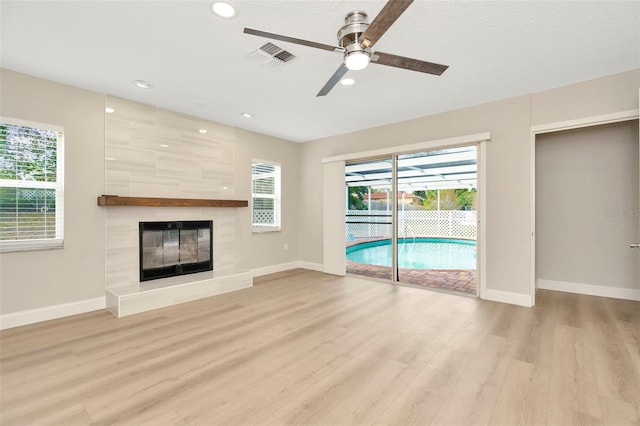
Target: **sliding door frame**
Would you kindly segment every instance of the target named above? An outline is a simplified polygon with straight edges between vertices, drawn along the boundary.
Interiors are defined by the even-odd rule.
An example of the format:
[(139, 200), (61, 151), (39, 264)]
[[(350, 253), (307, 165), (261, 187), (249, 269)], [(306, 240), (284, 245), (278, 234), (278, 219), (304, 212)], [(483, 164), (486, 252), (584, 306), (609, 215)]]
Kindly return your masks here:
[(398, 154), (394, 153), (391, 157), (392, 164), (391, 195), (392, 216), (391, 220), (392, 224), (391, 240), (392, 256), (391, 262), (392, 272), (392, 282), (399, 282), (398, 249), (398, 194), (397, 187), (398, 189), (397, 172), (398, 166), (397, 162), (398, 158)]
[[(397, 223), (397, 190), (395, 182), (397, 181), (397, 155), (408, 153), (453, 148), (477, 144), (477, 164), (479, 203), (478, 208), (478, 228), (477, 241), (478, 253), (477, 296), (481, 297), (486, 291), (486, 169), (486, 143), (491, 140), (491, 132), (484, 132), (475, 134), (379, 149), (322, 158), (326, 184), (327, 173), (336, 173), (341, 170), (340, 178), (344, 180), (344, 169), (346, 162), (381, 157), (392, 157), (392, 178), (394, 182), (392, 196), (393, 202), (392, 215), (392, 281), (397, 282)], [(334, 183), (331, 188), (324, 188), (324, 199), (338, 199), (343, 201), (336, 203), (324, 203), (323, 218), (324, 222), (323, 251), (325, 255), (323, 260), (324, 266), (324, 271), (342, 276), (346, 275), (346, 264), (344, 260), (344, 228), (340, 233), (336, 232), (336, 225), (340, 222), (344, 226), (344, 185), (339, 192), (335, 191), (338, 176), (328, 179)], [(334, 254), (338, 252), (342, 253), (342, 261), (338, 261)]]

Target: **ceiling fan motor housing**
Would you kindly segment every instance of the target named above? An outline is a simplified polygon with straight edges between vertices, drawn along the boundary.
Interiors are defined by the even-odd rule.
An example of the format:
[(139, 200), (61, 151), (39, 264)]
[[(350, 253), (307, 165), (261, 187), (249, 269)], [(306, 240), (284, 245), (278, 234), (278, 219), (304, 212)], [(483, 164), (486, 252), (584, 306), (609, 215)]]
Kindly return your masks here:
[(340, 46), (344, 48), (344, 55), (345, 61), (348, 56), (355, 54), (364, 54), (370, 57), (371, 53), (371, 49), (361, 45), (360, 36), (362, 35), (369, 25), (368, 20), (368, 15), (362, 11), (350, 11), (345, 17), (345, 25), (338, 31), (337, 36)]

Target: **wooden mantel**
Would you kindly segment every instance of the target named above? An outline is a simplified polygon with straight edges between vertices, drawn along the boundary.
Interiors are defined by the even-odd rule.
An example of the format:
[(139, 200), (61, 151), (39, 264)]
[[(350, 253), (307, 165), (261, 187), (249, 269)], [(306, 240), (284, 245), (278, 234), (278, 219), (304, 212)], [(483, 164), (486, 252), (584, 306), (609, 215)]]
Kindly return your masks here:
[(136, 206), (159, 207), (248, 207), (248, 200), (232, 200), (210, 199), (193, 199), (171, 198), (126, 197), (122, 197), (115, 195), (103, 195), (97, 197), (97, 204), (104, 207), (109, 206)]

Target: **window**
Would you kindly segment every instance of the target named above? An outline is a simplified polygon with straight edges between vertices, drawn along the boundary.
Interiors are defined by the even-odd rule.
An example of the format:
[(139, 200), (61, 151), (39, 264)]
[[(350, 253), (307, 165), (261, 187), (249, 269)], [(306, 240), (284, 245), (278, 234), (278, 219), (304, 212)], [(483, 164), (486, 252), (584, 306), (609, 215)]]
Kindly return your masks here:
[(256, 160), (252, 161), (252, 196), (253, 232), (260, 232), (279, 231), (281, 222), (281, 168), (280, 164)]
[(0, 252), (54, 248), (63, 247), (63, 129), (59, 127), (0, 117)]

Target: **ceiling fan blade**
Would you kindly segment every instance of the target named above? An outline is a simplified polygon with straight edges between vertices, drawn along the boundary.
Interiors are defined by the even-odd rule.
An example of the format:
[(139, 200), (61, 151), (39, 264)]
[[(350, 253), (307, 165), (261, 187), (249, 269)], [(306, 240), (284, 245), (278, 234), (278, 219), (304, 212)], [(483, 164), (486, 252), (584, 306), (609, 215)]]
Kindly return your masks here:
[(244, 28), (244, 33), (261, 37), (283, 41), (306, 46), (320, 49), (324, 50), (333, 51), (343, 52), (344, 50), (342, 47), (329, 45), (297, 38), (287, 36), (283, 35), (259, 30), (250, 28)]
[(348, 69), (343, 63), (340, 66), (327, 82), (316, 96), (317, 97), (323, 96), (327, 95), (343, 76), (347, 73)]
[(373, 53), (371, 57), (371, 62), (373, 63), (395, 67), (420, 72), (436, 75), (440, 75), (446, 71), (449, 66), (400, 56), (381, 52), (378, 51)]
[(363, 46), (369, 48), (373, 46), (391, 26), (406, 9), (412, 4), (414, 0), (389, 0), (377, 16), (373, 20), (364, 33), (360, 36), (360, 41)]

